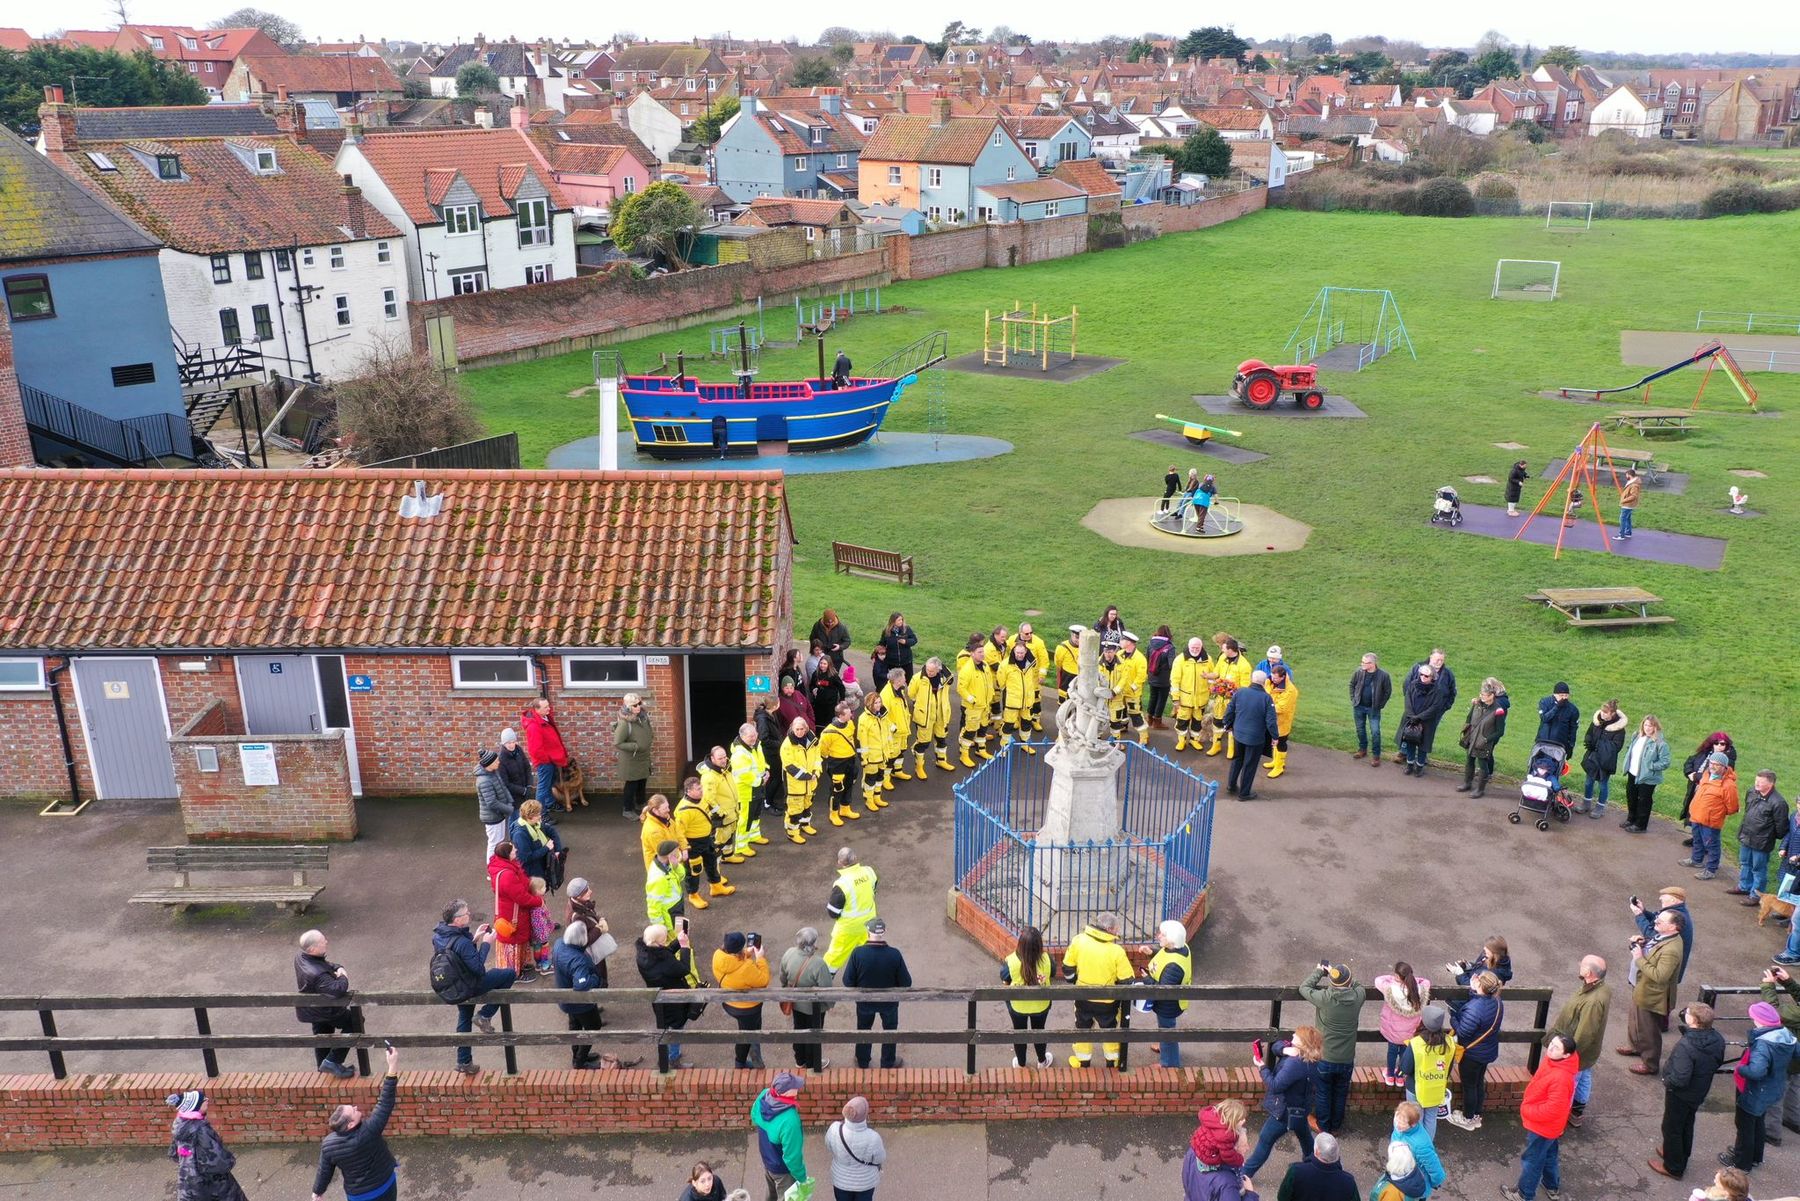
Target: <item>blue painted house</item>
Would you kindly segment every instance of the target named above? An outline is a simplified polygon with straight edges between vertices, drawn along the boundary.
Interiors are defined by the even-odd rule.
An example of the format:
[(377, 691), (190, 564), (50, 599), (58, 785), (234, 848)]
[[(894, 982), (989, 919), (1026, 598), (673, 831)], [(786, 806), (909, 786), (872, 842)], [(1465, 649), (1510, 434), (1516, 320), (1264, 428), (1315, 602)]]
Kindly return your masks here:
[(135, 465), (171, 455), (192, 456), (158, 254), (161, 244), (108, 202), (62, 172), (12, 132), (0, 128), (0, 283), (11, 328), (16, 372), (35, 453), (40, 461), (76, 459), (111, 465)]
[(829, 94), (795, 100), (744, 98), (739, 113), (722, 133), (713, 150), (717, 186), (736, 202), (745, 203), (760, 197), (845, 200), (856, 196), (858, 163), (865, 139), (858, 122), (843, 115), (841, 95)]

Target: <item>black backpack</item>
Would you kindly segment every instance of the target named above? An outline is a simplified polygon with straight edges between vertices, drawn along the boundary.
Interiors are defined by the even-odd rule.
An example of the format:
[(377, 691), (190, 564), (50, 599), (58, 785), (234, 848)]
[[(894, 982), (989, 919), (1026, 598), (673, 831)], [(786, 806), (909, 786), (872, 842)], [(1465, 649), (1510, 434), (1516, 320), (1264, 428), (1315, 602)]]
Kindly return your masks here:
[(479, 981), (472, 977), (467, 965), (453, 949), (452, 944), (435, 945), (429, 966), (431, 988), (443, 1001), (453, 1004), (463, 1003), (479, 991)]

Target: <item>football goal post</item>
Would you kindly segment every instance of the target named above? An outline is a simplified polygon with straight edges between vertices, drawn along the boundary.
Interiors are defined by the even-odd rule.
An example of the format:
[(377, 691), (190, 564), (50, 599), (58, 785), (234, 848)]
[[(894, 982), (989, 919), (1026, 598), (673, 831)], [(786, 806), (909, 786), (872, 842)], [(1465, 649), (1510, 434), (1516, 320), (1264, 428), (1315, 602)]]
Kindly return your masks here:
[(1554, 300), (1558, 296), (1560, 280), (1560, 261), (1499, 259), (1496, 266), (1491, 298)]
[(1545, 229), (1550, 230), (1572, 232), (1585, 232), (1592, 228), (1593, 202), (1570, 202), (1552, 201), (1547, 204)]

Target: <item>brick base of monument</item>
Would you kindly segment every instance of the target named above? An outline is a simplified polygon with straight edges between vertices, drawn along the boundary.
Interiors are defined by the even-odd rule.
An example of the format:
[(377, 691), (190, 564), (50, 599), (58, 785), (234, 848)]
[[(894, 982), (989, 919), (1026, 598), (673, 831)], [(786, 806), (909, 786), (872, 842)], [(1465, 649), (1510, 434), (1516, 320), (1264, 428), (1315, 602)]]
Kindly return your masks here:
[[(1013, 952), (1016, 944), (1016, 935), (960, 890), (952, 889), (949, 894), (948, 917), (979, 945), (1000, 959)], [(1210, 913), (1211, 886), (1201, 890), (1193, 903), (1181, 918), (1190, 938), (1195, 937)], [(1146, 957), (1140, 955), (1136, 942), (1126, 948), (1134, 967), (1141, 971), (1145, 965)], [(1046, 950), (1057, 962), (1067, 946), (1046, 944)]]
[[(614, 1072), (539, 1071), (467, 1078), (448, 1070), (402, 1074), (397, 1107), (386, 1131), (390, 1137), (502, 1135), (528, 1130), (539, 1136), (581, 1136), (606, 1132), (745, 1129), (749, 1107), (774, 1072), (698, 1069), (664, 1076), (643, 1069)], [(168, 1093), (204, 1086), (211, 1120), (229, 1145), (290, 1143), (322, 1137), (330, 1109), (340, 1103), (372, 1104), (379, 1081), (372, 1078), (339, 1082), (309, 1072), (224, 1075), (213, 1079), (183, 1074), (0, 1077), (0, 1152), (24, 1152), (76, 1147), (167, 1146), (169, 1135)], [(818, 1126), (836, 1118), (852, 1094), (869, 1098), (874, 1125), (1193, 1114), (1203, 1105), (1234, 1097), (1255, 1107), (1263, 1092), (1252, 1068), (1142, 1068), (1123, 1073), (1105, 1071), (992, 1069), (970, 1076), (957, 1069), (833, 1070), (812, 1074), (799, 1102), (805, 1122)], [(1381, 1082), (1377, 1067), (1357, 1068), (1348, 1101), (1351, 1114), (1389, 1114), (1403, 1094)], [(1489, 1112), (1516, 1112), (1530, 1074), (1522, 1067), (1502, 1066), (1487, 1073)]]

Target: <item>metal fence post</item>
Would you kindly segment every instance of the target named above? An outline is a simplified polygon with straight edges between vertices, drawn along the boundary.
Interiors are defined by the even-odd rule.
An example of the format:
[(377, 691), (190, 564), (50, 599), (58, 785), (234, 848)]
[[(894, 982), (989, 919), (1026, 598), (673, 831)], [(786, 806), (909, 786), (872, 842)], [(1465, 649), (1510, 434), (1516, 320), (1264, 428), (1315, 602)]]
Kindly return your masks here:
[(966, 1074), (973, 1076), (977, 1070), (977, 1043), (974, 1036), (978, 1026), (978, 1003), (971, 999), (967, 1005), (967, 1032), (969, 1036), (966, 1051)]
[(1528, 1053), (1528, 1068), (1535, 1073), (1540, 1064), (1544, 1038), (1549, 1019), (1549, 998), (1541, 998), (1534, 1005), (1534, 1026), (1540, 1037), (1533, 1042)]
[[(68, 1077), (64, 1057), (60, 1051), (53, 1050), (48, 1053), (54, 1079), (62, 1080)], [(40, 1008), (39, 1014), (42, 1031), (45, 1036), (51, 1038), (58, 1037), (53, 1010)]]
[[(504, 1057), (507, 1075), (517, 1075), (518, 1067), (516, 1046), (510, 1042), (504, 1046)], [(502, 1004), (500, 1008), (501, 1026), (503, 1031), (509, 1033), (513, 1031), (511, 1004)]]
[[(359, 1075), (365, 1077), (371, 1075), (371, 1068), (368, 1047), (359, 1044), (356, 1049), (356, 1053)], [(366, 1026), (362, 1006), (352, 1006), (352, 1013), (355, 1027), (358, 1032), (363, 1032)]]
[[(204, 1007), (196, 1007), (194, 1011), (197, 1033), (202, 1036), (210, 1036), (212, 1032), (208, 1012)], [(208, 1046), (202, 1051), (205, 1073), (210, 1078), (216, 1078), (219, 1074), (216, 1052)]]

